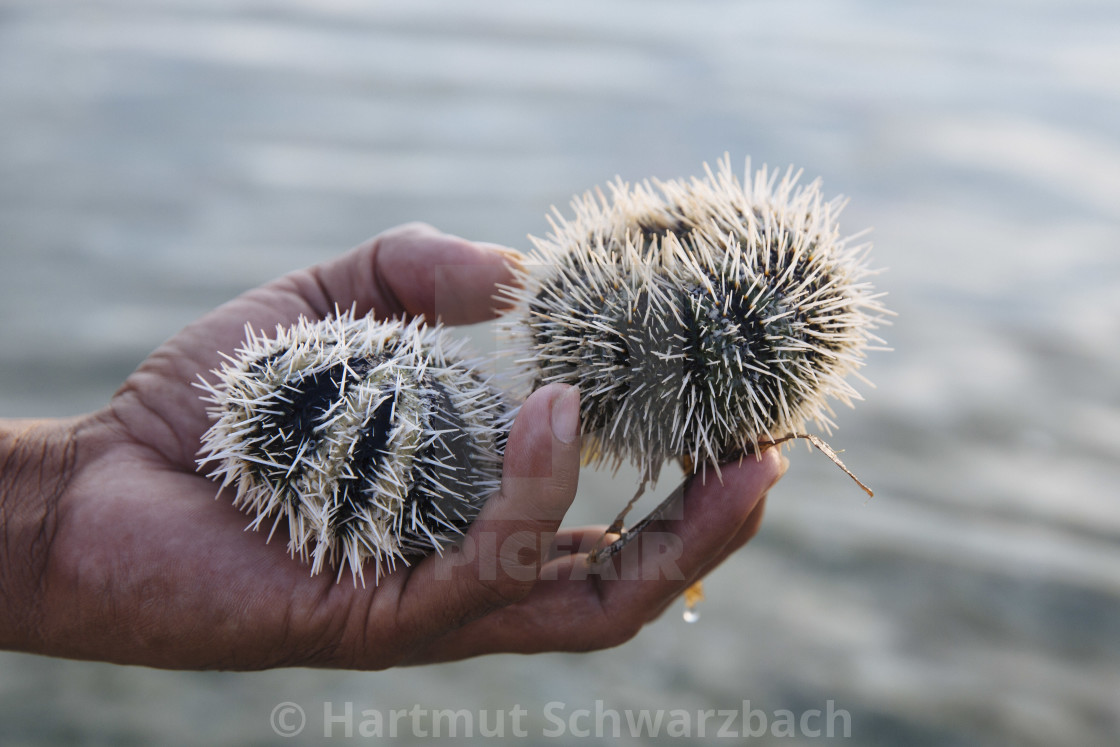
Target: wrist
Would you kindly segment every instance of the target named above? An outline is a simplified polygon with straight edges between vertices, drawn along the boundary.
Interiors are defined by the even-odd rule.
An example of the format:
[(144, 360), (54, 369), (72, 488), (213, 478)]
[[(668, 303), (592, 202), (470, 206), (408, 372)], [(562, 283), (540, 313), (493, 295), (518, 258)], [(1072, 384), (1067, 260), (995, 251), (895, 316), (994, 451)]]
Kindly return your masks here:
[(38, 649), (43, 592), (47, 566), (57, 524), (57, 510), (61, 497), (73, 475), (77, 448), (74, 429), (57, 421), (0, 420), (0, 649), (30, 651)]

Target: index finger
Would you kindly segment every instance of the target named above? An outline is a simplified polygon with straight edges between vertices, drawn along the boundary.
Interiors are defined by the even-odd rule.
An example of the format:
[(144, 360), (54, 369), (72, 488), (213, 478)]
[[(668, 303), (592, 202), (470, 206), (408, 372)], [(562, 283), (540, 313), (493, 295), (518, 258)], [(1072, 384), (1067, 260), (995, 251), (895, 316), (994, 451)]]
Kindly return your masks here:
[(422, 316), (433, 322), (438, 318), (448, 324), (468, 324), (494, 319), (506, 306), (494, 298), (498, 285), (515, 283), (514, 270), (519, 263), (517, 252), (494, 244), (475, 242), (441, 232), (424, 224), (408, 224), (375, 237), (343, 256), (309, 269), (330, 307), (319, 310), (329, 314), (335, 305), (344, 309), (354, 305), (359, 316), (371, 310), (380, 318), (405, 315)]

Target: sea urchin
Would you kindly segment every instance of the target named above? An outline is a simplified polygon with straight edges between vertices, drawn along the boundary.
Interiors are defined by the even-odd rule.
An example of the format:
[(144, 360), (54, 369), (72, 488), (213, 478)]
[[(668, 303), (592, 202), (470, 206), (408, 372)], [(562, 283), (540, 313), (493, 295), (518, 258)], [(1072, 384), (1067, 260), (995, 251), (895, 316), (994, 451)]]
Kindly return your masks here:
[(281, 522), (288, 524), (290, 553), (310, 562), (312, 575), (327, 565), (349, 566), (357, 582), (366, 559), (375, 561), (376, 573), (443, 547), (460, 535), (477, 514), (483, 501), (498, 488), (510, 412), (502, 395), (458, 357), (459, 344), (449, 342), (442, 328), (425, 326), (422, 322), (375, 321), (345, 313), (315, 323), (302, 318), (288, 329), (278, 327), (274, 338), (261, 337), (248, 328), (246, 343), (214, 373), (217, 383), (202, 382), (215, 421), (203, 437), (200, 462), (210, 468), (210, 476), (237, 490), (233, 503), (254, 517), (249, 527), (256, 529), (271, 518), (271, 534)]
[[(677, 457), (694, 472), (802, 433), (809, 421), (828, 433), (833, 424), (830, 399), (849, 404), (860, 396), (845, 378), (858, 370), (872, 345), (881, 342), (873, 333), (886, 313), (869, 282), (868, 247), (841, 236), (836, 220), (844, 202), (823, 200), (818, 181), (799, 185), (800, 173), (759, 171), (741, 183), (725, 158), (702, 178), (630, 185), (619, 180), (609, 186), (609, 199), (600, 189), (574, 199), (570, 219), (554, 209), (548, 239), (535, 239), (531, 264), (508, 295), (525, 310), (514, 329), (527, 381), (533, 387), (557, 381), (580, 387), (585, 455), (591, 463), (633, 463), (640, 469), (643, 482), (656, 480), (664, 460)], [(812, 441), (834, 457), (818, 438)]]

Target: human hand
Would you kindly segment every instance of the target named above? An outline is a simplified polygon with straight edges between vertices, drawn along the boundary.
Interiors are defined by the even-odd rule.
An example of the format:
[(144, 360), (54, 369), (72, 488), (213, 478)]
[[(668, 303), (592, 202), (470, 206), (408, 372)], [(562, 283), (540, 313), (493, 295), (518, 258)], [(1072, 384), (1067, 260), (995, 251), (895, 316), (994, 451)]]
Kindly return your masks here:
[(586, 558), (604, 528), (557, 530), (574, 497), (579, 467), (578, 391), (561, 385), (546, 386), (526, 400), (509, 435), (501, 490), (489, 500), (457, 550), (384, 574), (376, 588), (336, 583), (333, 572), (311, 577), (306, 566), (286, 555), (285, 542), (243, 531), (248, 520), (196, 468), (195, 457), (209, 418), (193, 382), (219, 364), (218, 350), (230, 353), (242, 342), (245, 323), (265, 330), (355, 306), (358, 315), (442, 317), (449, 325), (493, 318), (494, 284), (512, 281), (510, 254), (411, 224), (378, 236), (338, 259), (289, 275), (244, 294), (187, 327), (153, 353), (129, 378), (104, 410), (74, 420), (0, 424), (0, 557), (5, 559), (0, 572), (0, 646), (51, 655), (172, 668), (258, 669), (281, 666), (324, 666), (368, 669), (458, 659), (486, 653), (598, 649), (623, 643), (757, 531), (765, 493), (785, 468), (776, 450), (722, 470), (722, 481), (692, 482), (676, 519), (660, 521), (645, 530), (657, 543), (634, 542), (601, 569), (589, 569)]

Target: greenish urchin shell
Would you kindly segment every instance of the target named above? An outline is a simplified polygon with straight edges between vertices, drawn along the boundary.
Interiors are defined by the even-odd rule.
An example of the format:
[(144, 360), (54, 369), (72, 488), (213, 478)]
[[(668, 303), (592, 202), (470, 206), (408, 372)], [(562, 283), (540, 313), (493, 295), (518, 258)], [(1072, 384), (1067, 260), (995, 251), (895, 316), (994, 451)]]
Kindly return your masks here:
[(250, 526), (288, 524), (290, 553), (311, 563), (313, 575), (327, 564), (350, 568), (357, 581), (368, 558), (376, 562), (376, 573), (441, 548), (462, 534), (487, 498), (500, 486), (501, 464), (511, 413), (502, 395), (458, 356), (459, 344), (450, 344), (442, 328), (341, 315), (313, 323), (305, 319), (267, 339), (247, 330), (246, 344), (215, 373), (217, 383), (203, 383), (215, 422), (203, 437), (200, 463), (211, 466), (210, 476), (236, 488), (235, 505), (254, 516)]
[(656, 479), (661, 463), (672, 457), (689, 457), (696, 470), (757, 448), (757, 444), (801, 431), (809, 420), (827, 432), (832, 425), (829, 399), (849, 404), (860, 396), (844, 378), (861, 366), (885, 312), (868, 281), (867, 249), (840, 236), (837, 221), (841, 201), (824, 202), (817, 182), (798, 186), (799, 174), (769, 175), (765, 167), (743, 185), (725, 160), (699, 180), (610, 185), (610, 199), (598, 190), (573, 201), (571, 219), (555, 211), (548, 239), (534, 239), (535, 250), (512, 298), (525, 309), (514, 329), (528, 386), (559, 382), (580, 386), (586, 454), (592, 463), (635, 463), (645, 478)]

